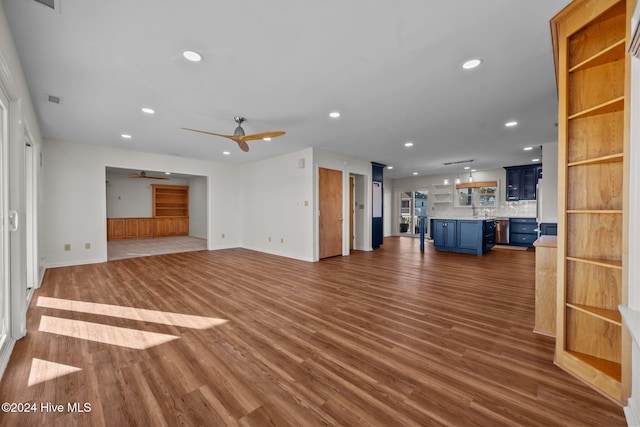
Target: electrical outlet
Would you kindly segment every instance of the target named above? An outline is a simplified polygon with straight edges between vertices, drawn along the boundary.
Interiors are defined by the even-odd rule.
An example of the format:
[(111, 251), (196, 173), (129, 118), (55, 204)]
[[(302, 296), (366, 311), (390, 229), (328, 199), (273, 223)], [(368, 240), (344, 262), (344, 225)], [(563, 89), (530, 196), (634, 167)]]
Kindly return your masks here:
[(269, 236), (268, 239), (269, 242), (271, 242), (271, 236)]
[(91, 249), (91, 243), (85, 243), (85, 249)]
[(309, 206), (309, 202), (305, 200), (304, 202), (304, 206), (307, 207)]
[(64, 251), (70, 251), (71, 249), (71, 245), (67, 243), (68, 244), (64, 244)]
[(281, 239), (281, 243), (284, 243), (284, 239), (282, 237)]
[(225, 238), (225, 234), (223, 232), (221, 235), (222, 240), (223, 239)]

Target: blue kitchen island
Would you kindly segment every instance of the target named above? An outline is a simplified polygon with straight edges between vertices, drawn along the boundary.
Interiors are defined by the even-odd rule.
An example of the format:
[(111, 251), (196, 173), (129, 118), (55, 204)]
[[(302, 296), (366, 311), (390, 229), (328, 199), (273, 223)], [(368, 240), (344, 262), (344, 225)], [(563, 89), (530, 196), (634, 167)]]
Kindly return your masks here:
[(495, 237), (496, 223), (495, 218), (472, 219), (462, 218), (456, 219), (431, 219), (431, 235), (434, 241), (434, 246), (437, 250), (473, 254), (480, 256), (489, 251), (495, 244)]

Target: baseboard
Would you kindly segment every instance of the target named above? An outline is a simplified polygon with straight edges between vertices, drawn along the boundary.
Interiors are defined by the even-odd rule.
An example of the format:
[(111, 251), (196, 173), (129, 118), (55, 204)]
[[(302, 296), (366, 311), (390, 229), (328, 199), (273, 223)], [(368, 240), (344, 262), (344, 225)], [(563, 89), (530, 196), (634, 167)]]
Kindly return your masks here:
[(7, 366), (14, 347), (16, 340), (12, 339), (14, 338), (7, 337), (8, 341), (0, 353), (0, 379), (1, 379)]
[(245, 246), (241, 246), (242, 248), (259, 252), (267, 253), (267, 254), (285, 257), (302, 261), (310, 262), (314, 262), (312, 258), (303, 257), (295, 254), (291, 254), (277, 251), (273, 251), (267, 250), (263, 248), (256, 248)]
[(624, 407), (624, 411), (628, 426), (631, 427), (640, 427), (640, 409), (639, 402), (632, 397), (628, 399), (627, 406)]
[(91, 264), (107, 262), (107, 259), (89, 259), (87, 260), (75, 260), (50, 263), (45, 264), (45, 269), (48, 268), (64, 267), (71, 266)]

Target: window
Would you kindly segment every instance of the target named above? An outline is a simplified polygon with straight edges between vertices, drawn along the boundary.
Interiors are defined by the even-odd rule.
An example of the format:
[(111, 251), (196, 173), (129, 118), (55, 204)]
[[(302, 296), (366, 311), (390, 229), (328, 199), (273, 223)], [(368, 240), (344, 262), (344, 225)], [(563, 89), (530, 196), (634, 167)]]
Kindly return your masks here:
[(485, 187), (480, 187), (478, 193), (479, 205), (485, 207), (496, 207), (497, 186), (487, 186)]
[(473, 198), (474, 188), (459, 188), (458, 190), (457, 188), (458, 200), (458, 206), (471, 206), (473, 203)]
[(457, 197), (456, 206), (463, 207), (469, 206), (482, 207), (496, 207), (497, 193), (497, 181), (489, 181), (487, 182), (469, 183), (456, 185), (456, 191)]

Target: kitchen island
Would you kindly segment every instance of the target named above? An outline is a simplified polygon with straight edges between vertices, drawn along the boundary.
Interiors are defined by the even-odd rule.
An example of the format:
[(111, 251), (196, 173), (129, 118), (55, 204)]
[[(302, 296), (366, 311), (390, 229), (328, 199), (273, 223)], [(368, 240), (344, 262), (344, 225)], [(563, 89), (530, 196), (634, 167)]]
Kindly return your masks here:
[(471, 218), (441, 219), (431, 219), (431, 232), (434, 242), (434, 246), (436, 250), (474, 254), (480, 256), (489, 251), (495, 244), (495, 233), (496, 223), (495, 218)]

